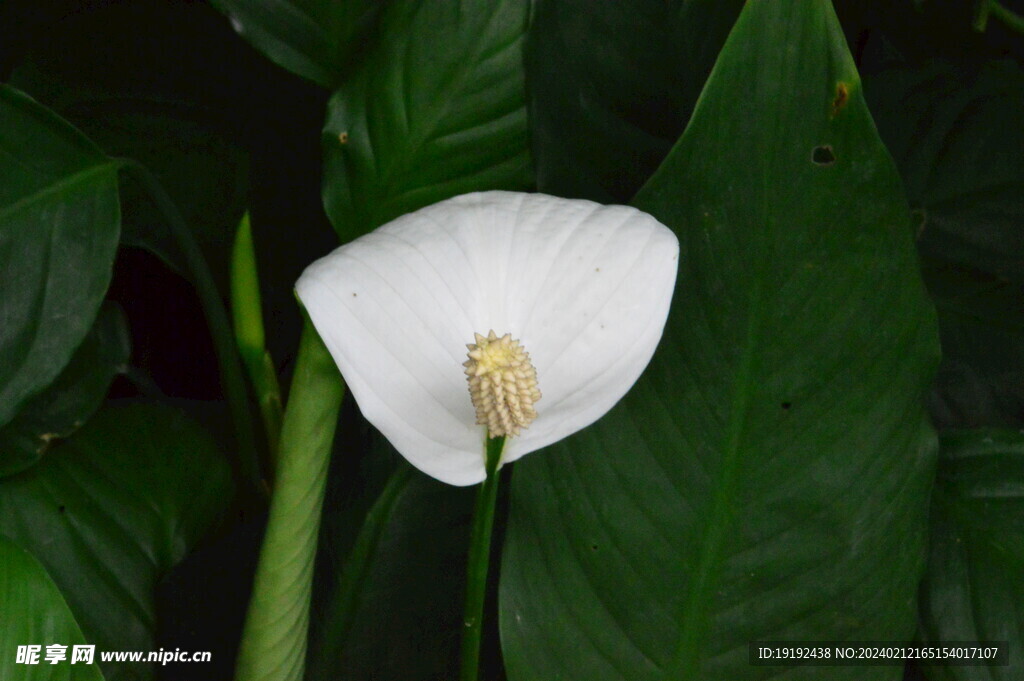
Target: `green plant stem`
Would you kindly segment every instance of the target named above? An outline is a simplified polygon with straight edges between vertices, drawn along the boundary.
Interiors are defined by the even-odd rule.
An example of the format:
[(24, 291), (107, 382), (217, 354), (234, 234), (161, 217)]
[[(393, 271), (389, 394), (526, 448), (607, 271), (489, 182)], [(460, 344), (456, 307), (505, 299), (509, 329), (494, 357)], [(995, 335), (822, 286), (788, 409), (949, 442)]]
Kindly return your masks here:
[(986, 30), (989, 16), (993, 16), (999, 20), (1010, 29), (1018, 33), (1024, 34), (1024, 17), (1002, 5), (998, 0), (980, 0), (975, 16), (974, 27), (977, 31), (982, 32)]
[(461, 649), (461, 681), (478, 681), (483, 618), (491, 544), (492, 529), (500, 475), (498, 469), (505, 442), (504, 437), (486, 439), (486, 478), (478, 488), (471, 531), (466, 580), (466, 591)]
[(191, 280), (198, 294), (211, 335), (218, 362), (222, 386), (232, 416), (236, 444), (233, 468), (246, 498), (259, 498), (264, 497), (255, 434), (255, 422), (250, 407), (241, 363), (226, 309), (207, 262), (179, 210), (160, 182), (144, 165), (132, 159), (121, 159), (122, 168), (139, 181), (166, 221), (172, 235), (185, 258)]
[(290, 393), (283, 421), (275, 484), (268, 519), (236, 666), (236, 681), (299, 681), (304, 674), (314, 561), (331, 448), (345, 387), (333, 360), (308, 318), (303, 330)]
[(233, 247), (231, 273), (231, 297), (235, 336), (241, 356), (247, 370), (256, 395), (262, 418), (271, 462), (276, 465), (276, 459), (282, 419), (282, 404), (275, 364), (265, 346), (265, 335), (257, 266), (249, 214), (245, 213), (239, 225)]

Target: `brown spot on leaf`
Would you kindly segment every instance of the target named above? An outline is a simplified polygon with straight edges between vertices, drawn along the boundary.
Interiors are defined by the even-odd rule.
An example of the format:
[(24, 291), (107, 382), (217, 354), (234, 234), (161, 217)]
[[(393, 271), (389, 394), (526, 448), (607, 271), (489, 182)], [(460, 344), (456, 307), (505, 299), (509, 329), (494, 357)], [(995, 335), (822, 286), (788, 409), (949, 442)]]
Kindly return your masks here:
[(830, 113), (830, 118), (835, 118), (847, 104), (849, 99), (849, 85), (844, 82), (840, 81), (836, 83), (836, 89), (834, 98), (831, 104)]
[(338, 137), (339, 143), (342, 145), (346, 145), (349, 140), (349, 134), (346, 132), (341, 132)]
[(911, 215), (914, 222), (914, 233), (915, 239), (920, 239), (924, 232), (928, 224), (928, 215), (926, 209), (923, 207), (911, 210)]

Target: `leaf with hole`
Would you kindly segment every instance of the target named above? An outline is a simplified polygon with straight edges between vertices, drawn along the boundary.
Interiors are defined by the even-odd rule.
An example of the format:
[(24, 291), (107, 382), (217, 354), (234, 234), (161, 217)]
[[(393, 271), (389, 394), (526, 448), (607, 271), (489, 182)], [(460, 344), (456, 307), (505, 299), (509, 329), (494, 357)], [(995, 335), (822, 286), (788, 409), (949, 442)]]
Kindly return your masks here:
[[(899, 177), (873, 126), (842, 31), (828, 0), (748, 1), (721, 53), (685, 132), (634, 202), (677, 232), (681, 247), (679, 276), (666, 333), (651, 365), (624, 400), (595, 426), (516, 465), (501, 573), (500, 600), (503, 653), (510, 681), (551, 678), (621, 681), (775, 678), (783, 669), (749, 665), (748, 643), (760, 640), (907, 640), (916, 627), (915, 594), (924, 563), (928, 497), (934, 469), (935, 439), (922, 405), (939, 357), (934, 314), (920, 279)], [(829, 679), (898, 679), (900, 668), (835, 667)], [(785, 671), (786, 679), (821, 679), (821, 668), (797, 667)], [(813, 150), (826, 145), (833, 151), (831, 164), (815, 163)]]

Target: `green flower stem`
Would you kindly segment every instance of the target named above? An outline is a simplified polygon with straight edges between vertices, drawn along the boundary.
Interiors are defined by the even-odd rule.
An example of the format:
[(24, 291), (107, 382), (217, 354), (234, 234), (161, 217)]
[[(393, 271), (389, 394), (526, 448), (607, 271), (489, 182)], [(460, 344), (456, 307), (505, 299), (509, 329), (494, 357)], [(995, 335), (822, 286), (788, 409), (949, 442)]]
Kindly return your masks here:
[(996, 18), (1009, 28), (1018, 33), (1024, 34), (1024, 17), (1017, 13), (1005, 7), (997, 0), (980, 0), (976, 12), (974, 25), (976, 30), (983, 33), (987, 27), (987, 22), (990, 15)]
[(236, 681), (299, 681), (304, 674), (314, 561), (331, 448), (344, 390), (344, 385), (334, 362), (319, 336), (307, 317), (302, 334), (292, 385), (283, 420), (275, 485), (236, 668)]
[(228, 315), (208, 264), (178, 208), (156, 177), (142, 164), (132, 159), (120, 159), (121, 167), (140, 183), (165, 219), (173, 236), (185, 259), (191, 280), (198, 294), (211, 335), (219, 366), (222, 388), (226, 396), (234, 424), (235, 444), (233, 468), (246, 497), (257, 499), (264, 497), (255, 432), (255, 421), (251, 412), (241, 362), (233, 337)]
[(487, 438), (486, 447), (486, 478), (478, 488), (471, 531), (466, 580), (466, 588), (461, 655), (461, 681), (478, 681), (482, 627), (493, 523), (500, 474), (498, 468), (505, 441), (505, 437)]
[(253, 386), (260, 409), (267, 441), (267, 448), (272, 462), (276, 463), (276, 459), (282, 419), (282, 402), (275, 364), (265, 346), (265, 335), (255, 251), (249, 215), (247, 211), (243, 216), (236, 233), (232, 255), (231, 280), (231, 298), (235, 335), (239, 350)]

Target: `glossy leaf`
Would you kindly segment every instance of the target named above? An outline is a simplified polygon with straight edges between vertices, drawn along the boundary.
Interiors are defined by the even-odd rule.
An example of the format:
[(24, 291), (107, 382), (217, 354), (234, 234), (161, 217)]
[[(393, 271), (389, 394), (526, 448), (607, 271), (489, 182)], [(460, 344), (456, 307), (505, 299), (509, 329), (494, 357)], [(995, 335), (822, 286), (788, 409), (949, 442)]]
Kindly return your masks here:
[(899, 167), (912, 208), (917, 212), (916, 227), (923, 256), (957, 263), (1024, 284), (1024, 130), (1019, 124), (1019, 112), (1024, 104), (1024, 71), (1011, 62), (989, 62), (975, 74), (938, 64), (925, 69), (896, 68), (880, 73), (866, 82), (868, 100), (876, 114), (881, 134)]
[(383, 681), (430, 681), (455, 677), (461, 621), (465, 561), (468, 544), (472, 491), (446, 486), (401, 463), (369, 512), (342, 570), (332, 578), (334, 588), (318, 627), (316, 647), (312, 651), (309, 678), (317, 681), (334, 679), (340, 664), (350, 678)]
[(352, 57), (366, 41), (381, 9), (386, 3), (382, 0), (213, 0), (213, 4), (228, 16), (235, 30), (268, 58), (286, 69), (328, 88), (334, 87), (347, 75), (346, 70)]
[[(227, 291), (227, 264), (235, 226), (247, 202), (247, 167), (244, 151), (230, 140), (223, 126), (209, 111), (156, 96), (138, 97), (125, 82), (120, 89), (108, 90), (88, 80), (90, 74), (66, 73), (39, 55), (19, 66), (12, 76), (12, 82), (66, 118), (110, 156), (133, 158), (151, 169), (174, 200), (214, 270), (223, 291)], [(124, 211), (121, 242), (149, 250), (186, 277), (189, 267), (164, 218), (131, 176), (122, 176), (121, 197)]]
[[(212, 525), (232, 496), (228, 466), (208, 435), (174, 410), (142, 405), (103, 409), (70, 439), (56, 447), (42, 462), (25, 472), (5, 479), (0, 487), (0, 533), (34, 554), (58, 584), (88, 639), (99, 650), (152, 650), (156, 618), (152, 593), (157, 580), (178, 562)], [(108, 663), (103, 668), (108, 680), (153, 678), (148, 665)]]
[[(103, 677), (96, 664), (71, 663), (73, 647), (87, 643), (74, 617), (60, 592), (43, 567), (29, 553), (12, 542), (0, 537), (0, 600), (4, 605), (0, 618), (0, 678), (22, 681), (102, 681)], [(37, 664), (18, 664), (18, 647), (28, 645), (40, 646)], [(65, 660), (52, 664), (46, 661), (47, 646), (54, 644), (65, 646)]]
[(9, 422), (26, 400), (56, 379), (90, 329), (110, 281), (119, 232), (117, 166), (71, 126), (21, 92), (6, 86), (0, 86), (0, 196), (0, 292), (0, 401), (0, 425)]
[(989, 62), (974, 75), (936, 63), (924, 69), (892, 68), (873, 76), (864, 86), (879, 123), (879, 131), (898, 163), (915, 215), (915, 228), (929, 290), (938, 307), (944, 357), (931, 410), (939, 426), (1021, 425), (1024, 421), (1024, 227), (1024, 136), (1016, 120), (1023, 101), (1024, 72), (1008, 62)]
[(587, 198), (601, 202), (626, 203), (660, 164), (684, 128), (719, 51), (743, 4), (742, 0), (634, 0), (630, 2), (591, 2), (587, 0), (538, 0), (527, 50), (527, 73), (533, 149), (539, 190), (561, 196)]
[[(748, 665), (748, 642), (760, 640), (911, 639), (916, 624), (915, 593), (923, 566), (928, 498), (936, 444), (921, 403), (939, 357), (934, 316), (921, 285), (898, 175), (874, 128), (842, 33), (828, 0), (756, 0), (747, 3), (708, 81), (687, 130), (634, 203), (674, 229), (681, 240), (680, 273), (666, 334), (650, 367), (626, 398), (602, 420), (580, 434), (516, 464), (501, 580), (501, 626), (505, 662), (511, 681), (541, 678), (642, 681), (660, 679), (762, 679), (779, 676), (781, 669)], [(902, 670), (883, 667), (829, 668), (829, 679), (899, 679)], [(821, 679), (821, 668), (787, 670), (786, 679)]]
[(57, 441), (71, 435), (99, 408), (115, 376), (126, 368), (130, 347), (127, 323), (122, 312), (114, 305), (109, 303), (104, 305), (93, 327), (57, 380), (29, 401), (21, 412), (8, 424), (0, 429), (0, 476), (17, 472), (33, 464)]
[(471, 0), (455, 3), (444, 0), (396, 0), (388, 4), (381, 17), (381, 39), (330, 101), (324, 132), (324, 205), (343, 243), (398, 216), (455, 195), (486, 189), (523, 189), (530, 183), (522, 54), (529, 2), (525, 0)]
[(933, 499), (929, 568), (922, 588), (921, 623), (924, 641), (1003, 641), (1009, 644), (1009, 666), (948, 666), (928, 668), (927, 675), (933, 681), (1009, 681), (1024, 676), (1024, 551), (1024, 435), (1020, 431), (984, 430), (951, 431), (942, 436), (939, 481)]

